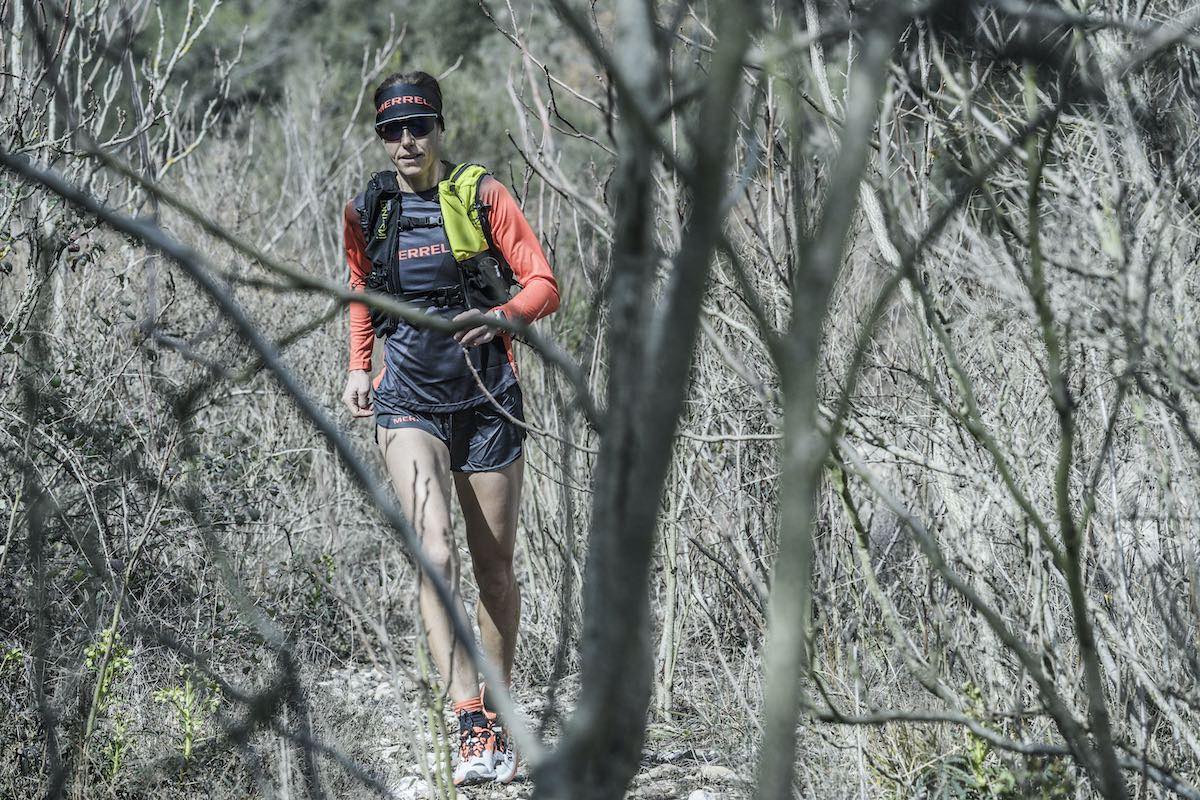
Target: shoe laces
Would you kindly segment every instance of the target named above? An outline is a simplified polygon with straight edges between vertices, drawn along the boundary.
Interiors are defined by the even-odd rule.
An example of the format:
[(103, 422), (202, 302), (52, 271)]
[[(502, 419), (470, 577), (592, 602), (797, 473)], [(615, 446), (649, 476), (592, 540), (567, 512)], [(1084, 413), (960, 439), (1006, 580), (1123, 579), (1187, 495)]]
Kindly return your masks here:
[(460, 757), (465, 759), (479, 757), (492, 746), (495, 736), (490, 722), (482, 711), (462, 712), (459, 716), (459, 745)]
[(493, 744), (494, 752), (505, 754), (508, 752), (509, 748), (508, 738), (503, 726), (495, 720), (491, 720)]
[[(494, 753), (507, 754), (509, 750), (508, 741), (504, 726), (499, 720), (497, 712), (489, 710), (484, 704), (483, 713), (490, 724), (492, 732), (492, 745)], [(485, 688), (481, 683), (481, 706), (483, 703), (483, 699)]]

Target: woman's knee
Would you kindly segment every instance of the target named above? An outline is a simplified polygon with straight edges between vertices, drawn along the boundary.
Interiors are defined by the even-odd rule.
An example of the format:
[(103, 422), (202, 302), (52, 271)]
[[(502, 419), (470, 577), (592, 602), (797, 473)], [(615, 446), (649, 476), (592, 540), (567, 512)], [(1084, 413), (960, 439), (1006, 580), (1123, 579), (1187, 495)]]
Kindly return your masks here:
[(511, 594), (516, 588), (516, 582), (512, 558), (500, 558), (478, 561), (472, 566), (480, 597), (486, 601), (503, 600)]
[(445, 581), (451, 581), (455, 580), (459, 572), (456, 553), (448, 540), (441, 537), (427, 537), (422, 540), (421, 546), (423, 554), (428, 562), (431, 569), (436, 576)]

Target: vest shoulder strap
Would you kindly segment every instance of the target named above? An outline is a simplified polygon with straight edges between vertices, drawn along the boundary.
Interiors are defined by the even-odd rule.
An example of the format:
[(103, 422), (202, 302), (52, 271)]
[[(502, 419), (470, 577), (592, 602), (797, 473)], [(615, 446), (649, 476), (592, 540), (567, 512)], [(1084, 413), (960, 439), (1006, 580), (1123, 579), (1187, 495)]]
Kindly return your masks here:
[[(397, 204), (395, 211), (399, 213), (400, 192), (395, 177), (395, 173), (390, 171), (381, 171), (372, 175), (362, 195), (361, 205), (359, 209), (360, 223), (365, 241), (370, 244), (374, 239), (386, 239), (387, 213), (391, 210), (387, 201), (395, 200)], [(383, 218), (379, 219), (382, 211)]]

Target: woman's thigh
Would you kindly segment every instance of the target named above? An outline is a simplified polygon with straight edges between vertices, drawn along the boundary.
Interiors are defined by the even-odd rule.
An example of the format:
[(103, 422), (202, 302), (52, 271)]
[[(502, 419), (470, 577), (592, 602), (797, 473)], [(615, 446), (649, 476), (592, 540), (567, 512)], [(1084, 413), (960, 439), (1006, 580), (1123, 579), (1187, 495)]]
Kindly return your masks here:
[(514, 552), (523, 475), (523, 456), (497, 471), (452, 474), (466, 523), (467, 543), (477, 568), (481, 563), (510, 562)]
[(412, 522), (426, 550), (449, 549), (451, 537), (449, 451), (440, 439), (425, 431), (415, 428), (389, 428), (377, 427), (378, 444), (385, 461), (387, 472), (399, 499), (403, 511)]

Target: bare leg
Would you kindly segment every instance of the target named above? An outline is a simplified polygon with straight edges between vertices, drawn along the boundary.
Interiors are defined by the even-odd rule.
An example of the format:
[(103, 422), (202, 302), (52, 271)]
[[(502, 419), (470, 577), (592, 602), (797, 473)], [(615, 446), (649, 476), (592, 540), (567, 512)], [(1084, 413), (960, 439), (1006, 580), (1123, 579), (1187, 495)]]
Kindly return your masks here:
[(506, 684), (510, 683), (519, 623), (521, 598), (513, 569), (513, 561), (524, 463), (522, 458), (496, 472), (454, 474), (454, 481), (466, 522), (466, 532), (480, 599), (476, 609), (483, 653), (494, 664), (500, 665)]
[[(435, 571), (454, 591), (459, 612), (465, 617), (465, 610), (458, 590), (459, 566), (455, 552), (450, 514), (450, 482), (449, 455), (446, 447), (439, 439), (424, 431), (410, 428), (390, 429), (378, 427), (377, 434), (388, 472), (404, 512), (413, 523), (421, 542), (422, 549), (433, 565)], [(451, 701), (458, 702), (479, 696), (478, 677), (465, 648), (455, 640), (449, 615), (438, 598), (431, 583), (422, 576), (419, 580), (419, 607), (432, 658), (442, 678), (447, 682)]]

